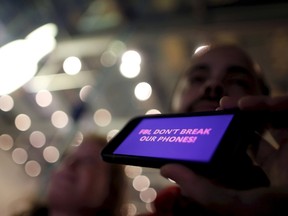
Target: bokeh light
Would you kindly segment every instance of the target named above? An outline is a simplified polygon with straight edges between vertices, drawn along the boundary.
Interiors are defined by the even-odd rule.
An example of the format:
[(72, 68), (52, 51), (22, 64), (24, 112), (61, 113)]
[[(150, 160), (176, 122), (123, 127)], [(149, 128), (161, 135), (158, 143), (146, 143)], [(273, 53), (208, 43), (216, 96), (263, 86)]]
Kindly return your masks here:
[(150, 185), (150, 181), (148, 177), (143, 175), (138, 175), (140, 176), (136, 176), (133, 180), (133, 186), (135, 190), (139, 191), (143, 191), (147, 189), (148, 189), (148, 188)]
[(0, 137), (0, 149), (5, 150), (5, 151), (9, 150), (13, 147), (14, 143), (14, 141), (12, 137), (10, 135), (6, 134), (2, 134)]
[(136, 177), (137, 176), (141, 175), (143, 170), (142, 167), (136, 166), (134, 166), (126, 165), (124, 170), (127, 177), (131, 178), (132, 179)]
[(71, 57), (66, 58), (63, 63), (63, 68), (64, 72), (70, 75), (74, 75), (80, 72), (82, 67), (82, 65), (81, 61), (78, 57), (74, 56), (69, 56)]
[(63, 128), (68, 124), (69, 120), (68, 115), (63, 111), (58, 110), (53, 113), (51, 117), (51, 121), (54, 127), (59, 128)]
[(39, 163), (37, 161), (31, 160), (32, 161), (28, 161), (25, 165), (25, 171), (27, 175), (31, 177), (35, 177), (39, 176), (39, 175), (41, 172), (41, 167)]
[(135, 88), (134, 93), (136, 98), (141, 101), (145, 101), (145, 100), (149, 99), (152, 93), (152, 88), (149, 83), (145, 82), (140, 82), (142, 83), (138, 83)]
[(25, 114), (20, 114), (16, 116), (15, 121), (15, 125), (18, 130), (23, 131), (27, 131), (31, 126), (31, 120), (29, 116)]
[(45, 107), (49, 106), (52, 102), (53, 98), (51, 92), (47, 90), (41, 90), (36, 94), (35, 99), (37, 104), (41, 107)]
[(114, 130), (110, 130), (107, 134), (107, 141), (109, 141), (120, 131), (117, 129), (112, 129)]
[(49, 146), (45, 148), (43, 152), (43, 156), (46, 161), (50, 163), (54, 163), (58, 161), (60, 156), (59, 150), (54, 146)]
[(27, 161), (28, 157), (27, 151), (25, 149), (21, 148), (18, 148), (14, 149), (12, 153), (12, 157), (13, 161), (17, 164), (23, 164)]
[(79, 98), (80, 96), (81, 101), (86, 102), (89, 95), (93, 90), (93, 87), (89, 85), (85, 85), (87, 86), (82, 87), (79, 93)]
[(105, 109), (98, 109), (94, 114), (93, 119), (94, 117), (94, 121), (98, 126), (103, 127), (104, 127), (110, 124), (112, 119), (112, 117), (109, 111)]
[(45, 134), (40, 131), (35, 131), (31, 133), (29, 137), (30, 144), (34, 147), (36, 148), (40, 148), (45, 145), (46, 139)]
[(14, 106), (14, 102), (13, 98), (9, 95), (3, 95), (1, 96), (0, 97), (0, 109), (5, 112), (10, 111)]
[(144, 190), (140, 192), (140, 196), (139, 194), (141, 200), (146, 203), (150, 203), (154, 201), (156, 199), (157, 193), (155, 190), (156, 189), (150, 188), (146, 189), (148, 190)]

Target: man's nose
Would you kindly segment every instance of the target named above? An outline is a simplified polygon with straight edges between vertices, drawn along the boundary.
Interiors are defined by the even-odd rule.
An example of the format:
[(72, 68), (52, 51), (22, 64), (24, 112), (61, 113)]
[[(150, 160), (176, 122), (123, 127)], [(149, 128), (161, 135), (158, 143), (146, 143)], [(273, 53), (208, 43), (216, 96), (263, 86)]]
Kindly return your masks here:
[(205, 96), (215, 99), (220, 100), (224, 95), (224, 88), (222, 82), (217, 80), (212, 80), (207, 82), (204, 88), (204, 92)]

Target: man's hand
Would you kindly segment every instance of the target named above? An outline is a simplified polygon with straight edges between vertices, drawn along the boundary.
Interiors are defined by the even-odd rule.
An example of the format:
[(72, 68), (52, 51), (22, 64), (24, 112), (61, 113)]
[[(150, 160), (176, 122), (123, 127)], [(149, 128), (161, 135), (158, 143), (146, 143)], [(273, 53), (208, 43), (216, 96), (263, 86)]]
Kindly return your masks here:
[[(201, 176), (196, 174), (188, 168), (182, 165), (176, 164), (170, 164), (166, 165), (161, 168), (161, 175), (167, 178), (174, 180), (180, 187), (182, 195), (191, 202), (191, 206), (195, 202), (218, 215), (253, 216), (262, 215), (288, 215), (288, 130), (288, 120), (286, 127), (281, 121), (281, 128), (273, 127), (274, 124), (268, 124), (268, 129), (270, 137), (264, 137), (256, 150), (255, 148), (253, 157), (268, 176), (272, 184), (268, 187), (259, 187), (254, 189), (244, 190), (239, 190), (229, 189)], [(242, 110), (263, 110), (275, 112), (288, 110), (288, 96), (274, 98), (263, 96), (247, 96), (249, 97), (238, 98), (222, 97), (219, 109), (227, 109), (238, 108)]]
[(280, 112), (287, 111), (287, 115), (282, 118), (278, 116), (278, 124), (282, 127), (278, 127), (277, 122), (273, 122), (270, 125), (268, 121), (266, 133), (262, 134), (263, 138), (259, 145), (257, 145), (257, 148), (253, 150), (253, 156), (252, 156), (256, 163), (260, 165), (269, 178), (271, 185), (279, 186), (281, 185), (288, 184), (288, 170), (287, 166), (288, 162), (288, 121), (286, 121), (288, 118), (288, 96), (276, 97), (272, 98), (267, 96), (249, 96), (238, 99), (227, 97), (223, 97), (220, 102), (220, 109), (229, 109), (237, 107), (242, 110), (263, 110), (273, 112)]
[[(214, 183), (205, 178), (195, 174), (194, 172), (182, 165), (176, 164), (171, 164), (161, 167), (161, 175), (167, 178), (174, 180), (180, 187), (182, 195), (190, 200), (192, 206), (195, 202), (200, 204), (202, 207), (216, 213), (212, 215), (223, 215), (244, 216), (287, 215), (288, 213), (288, 186), (251, 189), (246, 191), (241, 191), (225, 188)], [(189, 215), (193, 215), (192, 211)]]

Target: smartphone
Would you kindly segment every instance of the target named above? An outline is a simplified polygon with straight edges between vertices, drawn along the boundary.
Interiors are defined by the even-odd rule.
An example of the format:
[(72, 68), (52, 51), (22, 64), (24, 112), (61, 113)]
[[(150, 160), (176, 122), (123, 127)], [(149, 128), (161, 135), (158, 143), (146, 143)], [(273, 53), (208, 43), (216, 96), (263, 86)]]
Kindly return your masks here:
[(168, 163), (179, 163), (188, 166), (196, 172), (203, 175), (211, 177), (222, 172), (227, 172), (233, 165), (233, 163), (239, 161), (246, 153), (248, 144), (254, 134), (254, 125), (250, 115), (246, 115), (242, 112), (234, 110), (228, 111), (218, 111), (196, 112), (188, 114), (162, 114), (138, 116), (130, 120), (108, 143), (104, 148), (101, 153), (103, 160), (107, 162), (114, 163), (147, 167), (158, 168)]

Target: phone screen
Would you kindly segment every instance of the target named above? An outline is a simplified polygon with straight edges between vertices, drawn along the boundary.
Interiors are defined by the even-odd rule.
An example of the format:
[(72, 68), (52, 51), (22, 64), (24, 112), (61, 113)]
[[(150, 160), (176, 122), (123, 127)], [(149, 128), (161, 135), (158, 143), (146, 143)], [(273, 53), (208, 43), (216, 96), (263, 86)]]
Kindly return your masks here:
[(114, 155), (119, 155), (138, 156), (179, 160), (203, 162), (209, 162), (218, 146), (234, 116), (234, 114), (224, 114), (226, 115), (203, 116), (178, 117), (168, 118), (143, 118), (134, 129), (113, 152)]

